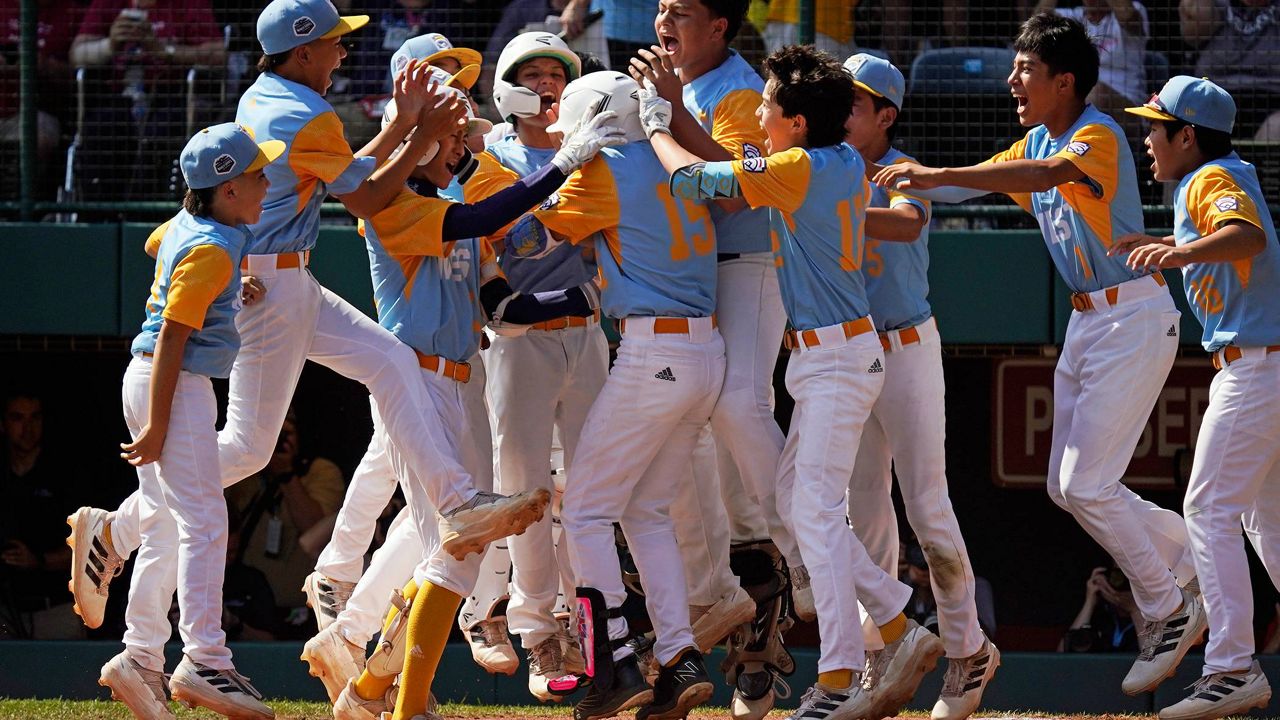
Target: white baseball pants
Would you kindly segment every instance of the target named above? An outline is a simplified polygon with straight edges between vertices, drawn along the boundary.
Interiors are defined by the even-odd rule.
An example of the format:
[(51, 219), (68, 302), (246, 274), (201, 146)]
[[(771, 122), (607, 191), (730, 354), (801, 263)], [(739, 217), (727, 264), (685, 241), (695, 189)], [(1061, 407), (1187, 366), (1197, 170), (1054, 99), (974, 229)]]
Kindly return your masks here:
[(931, 317), (916, 327), (920, 341), (903, 347), (898, 333), (888, 333), (891, 346), (884, 356), (884, 385), (864, 429), (849, 487), (849, 520), (873, 560), (888, 573), (897, 574), (899, 542), (896, 516), (890, 493), (895, 468), (909, 521), (929, 561), (931, 579), (938, 607), (940, 634), (950, 658), (966, 658), (981, 650), (984, 640), (977, 618), (972, 567), (949, 496), (945, 468), (945, 394), (940, 340), (935, 321)]
[[(485, 357), (490, 366), (490, 378), (486, 393), (494, 435), (499, 491), (509, 494), (541, 488), (555, 492), (550, 463), (554, 430), (562, 443), (565, 470), (571, 477), (581, 432), (591, 407), (608, 377), (609, 353), (607, 338), (596, 321), (587, 326), (552, 330), (532, 329), (520, 337), (494, 336)], [(532, 648), (563, 629), (553, 615), (558, 599), (562, 572), (554, 548), (552, 512), (523, 533), (506, 540), (513, 568), (507, 618), (510, 631), (520, 636), (523, 647)]]
[(1084, 530), (1114, 558), (1131, 582), (1139, 611), (1152, 622), (1174, 613), (1183, 601), (1170, 568), (1176, 567), (1185, 552), (1186, 538), (1172, 521), (1179, 516), (1143, 500), (1120, 482), (1177, 353), (1179, 314), (1166, 287), (1145, 276), (1118, 286), (1118, 303), (1111, 307), (1098, 291), (1094, 311), (1073, 311), (1055, 374), (1052, 443), (1047, 486), (1051, 499), (1074, 516)]
[(1254, 650), (1253, 605), (1248, 564), (1241, 537), (1241, 517), (1247, 517), (1246, 530), (1273, 579), (1280, 573), (1274, 550), (1280, 534), (1280, 353), (1267, 354), (1264, 347), (1242, 348), (1243, 355), (1217, 372), (1211, 386), (1209, 404), (1200, 427), (1191, 476), (1184, 502), (1184, 513), (1209, 624), (1209, 639), (1205, 652), (1204, 674), (1242, 671), (1252, 666)]
[(686, 588), (689, 604), (693, 606), (708, 606), (733, 593), (740, 585), (729, 563), (730, 529), (717, 475), (717, 444), (708, 425), (699, 431), (692, 456), (685, 470), (685, 481), (677, 484), (675, 497), (670, 509), (686, 577)]
[(601, 591), (609, 608), (619, 608), (626, 599), (613, 537), (613, 523), (620, 521), (645, 586), (647, 610), (656, 630), (655, 656), (660, 663), (670, 662), (680, 650), (694, 645), (688, 612), (684, 570), (669, 510), (679, 483), (688, 481), (687, 468), (700, 431), (708, 421), (721, 388), (725, 364), (723, 341), (709, 318), (690, 319), (690, 334), (653, 334), (653, 318), (629, 317), (612, 372), (587, 416), (564, 496), (562, 518), (577, 584)]
[(900, 613), (911, 595), (911, 590), (874, 564), (846, 521), (848, 484), (854, 468), (863, 429), (884, 383), (883, 353), (877, 336), (870, 331), (844, 341), (841, 327), (819, 328), (822, 346), (793, 350), (787, 370), (787, 386), (796, 404), (779, 467), (778, 491), (782, 512), (790, 514), (804, 564), (810, 575), (821, 637), (819, 672), (846, 669), (858, 671), (865, 663), (864, 644), (858, 608), (860, 602), (877, 625), (883, 625)]
[[(138, 509), (141, 544), (134, 568), (126, 617), (127, 627), (123, 640), (131, 658), (147, 669), (164, 670), (164, 646), (172, 634), (168, 615), (175, 588), (178, 593), (180, 634), (186, 655), (195, 662), (217, 669), (233, 668), (222, 627), (222, 595), (228, 531), (227, 512), (218, 470), (217, 407), (209, 377), (181, 371), (174, 394), (170, 422), (159, 461), (139, 467)], [(148, 424), (152, 360), (137, 357), (127, 366), (122, 393), (125, 421), (134, 440)]]

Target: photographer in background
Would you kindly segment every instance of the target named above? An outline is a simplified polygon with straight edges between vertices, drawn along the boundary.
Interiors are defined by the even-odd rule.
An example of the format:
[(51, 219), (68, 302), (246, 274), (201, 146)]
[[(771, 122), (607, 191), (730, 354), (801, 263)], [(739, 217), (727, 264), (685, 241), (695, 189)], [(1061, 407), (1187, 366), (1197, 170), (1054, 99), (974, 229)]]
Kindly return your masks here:
[(1085, 601), (1059, 646), (1059, 652), (1095, 653), (1100, 652), (1134, 652), (1138, 650), (1137, 631), (1144, 619), (1138, 610), (1127, 578), (1119, 568), (1113, 565), (1095, 568), (1086, 583)]
[(312, 456), (301, 451), (296, 414), (290, 410), (283, 424), (275, 451), (267, 466), (259, 473), (228, 488), (226, 494), (230, 508), (244, 520), (232, 530), (240, 533), (239, 561), (266, 574), (277, 604), (284, 608), (305, 608), (305, 597), (301, 590), (305, 578), (314, 568), (316, 554), (301, 540), (309, 531), (332, 519), (341, 504), (344, 491), (344, 479), (337, 465), (325, 458)]

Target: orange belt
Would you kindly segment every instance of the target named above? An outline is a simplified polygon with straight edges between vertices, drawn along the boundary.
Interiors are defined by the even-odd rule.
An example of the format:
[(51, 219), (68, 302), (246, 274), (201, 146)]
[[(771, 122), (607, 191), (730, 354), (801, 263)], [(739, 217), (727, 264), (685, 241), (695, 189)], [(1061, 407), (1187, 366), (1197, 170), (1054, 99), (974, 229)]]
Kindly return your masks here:
[[(821, 345), (817, 332), (811, 329), (802, 331), (788, 330), (784, 333), (783, 344), (787, 350), (802, 348), (806, 349)], [(848, 321), (840, 324), (844, 331), (844, 336), (846, 340), (874, 330), (869, 316), (865, 316), (856, 320)]]
[[(1243, 356), (1243, 352), (1240, 348), (1233, 345), (1230, 345), (1213, 354), (1213, 364), (1216, 370), (1220, 370), (1229, 365)], [(1265, 348), (1266, 354), (1270, 354), (1276, 352), (1280, 352), (1280, 345), (1272, 345)]]
[[(1081, 312), (1094, 310), (1095, 308), (1092, 298), (1089, 293), (1079, 292), (1071, 294), (1071, 303), (1074, 309)], [(1105, 297), (1110, 306), (1115, 306), (1119, 298), (1119, 286), (1112, 286), (1105, 289)], [(1159, 286), (1165, 286), (1166, 282), (1164, 278), (1161, 274), (1157, 273), (1150, 276)]]
[[(415, 351), (421, 368), (454, 380), (460, 383), (467, 383), (471, 375), (471, 368), (468, 362), (457, 362), (433, 355), (428, 355)], [(440, 370), (443, 363), (443, 371)]]
[[(690, 330), (689, 318), (656, 317), (653, 323), (653, 334), (689, 334)], [(626, 333), (626, 320), (623, 319), (618, 322), (619, 333)], [(716, 328), (718, 324), (714, 314), (711, 319), (712, 328)]]
[[(916, 326), (913, 326), (897, 331), (900, 341), (902, 347), (918, 343), (922, 340)], [(891, 344), (889, 340), (889, 333), (878, 333), (883, 350), (888, 353), (891, 349)]]
[(531, 329), (541, 330), (546, 331), (559, 330), (570, 328), (586, 327), (591, 324), (599, 322), (599, 311), (596, 311), (591, 318), (572, 316), (568, 316), (547, 321), (532, 324)]
[[(309, 263), (309, 251), (303, 251), (301, 252), (292, 252), (276, 254), (276, 269), (293, 269), (302, 267), (306, 267)], [(246, 273), (249, 269), (249, 259), (247, 255), (242, 259), (241, 266), (241, 271)]]

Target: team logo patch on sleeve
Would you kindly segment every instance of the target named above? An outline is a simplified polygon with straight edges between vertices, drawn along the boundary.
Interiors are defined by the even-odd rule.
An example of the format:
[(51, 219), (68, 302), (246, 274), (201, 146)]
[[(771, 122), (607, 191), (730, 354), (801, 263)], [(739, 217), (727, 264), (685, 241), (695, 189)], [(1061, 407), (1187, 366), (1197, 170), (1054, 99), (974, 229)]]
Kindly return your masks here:
[(743, 163), (744, 170), (754, 173), (764, 173), (766, 170), (767, 162), (766, 158), (758, 156), (744, 158)]
[(1225, 196), (1215, 200), (1213, 204), (1221, 212), (1227, 212), (1239, 209), (1239, 203), (1238, 198), (1231, 196)]
[(762, 155), (759, 149), (753, 144), (743, 142), (743, 158), (758, 158)]
[(1070, 152), (1079, 156), (1083, 156), (1090, 151), (1091, 147), (1088, 143), (1081, 141), (1074, 141), (1069, 143), (1065, 149)]

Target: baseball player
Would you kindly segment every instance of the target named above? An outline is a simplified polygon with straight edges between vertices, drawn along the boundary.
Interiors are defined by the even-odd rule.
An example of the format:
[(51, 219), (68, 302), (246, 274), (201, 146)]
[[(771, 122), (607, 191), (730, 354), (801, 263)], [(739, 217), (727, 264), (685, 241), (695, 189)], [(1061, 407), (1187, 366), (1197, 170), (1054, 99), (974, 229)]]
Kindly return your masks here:
[[(714, 321), (715, 273), (715, 229), (704, 206), (672, 197), (667, 187), (667, 176), (646, 140), (638, 115), (638, 85), (624, 73), (595, 72), (567, 85), (553, 131), (608, 107), (630, 143), (601, 153), (536, 212), (516, 225), (508, 252), (537, 256), (556, 249), (559, 237), (577, 245), (595, 236), (603, 289), (603, 310), (619, 320), (621, 339), (615, 364), (587, 417), (566, 486), (561, 517), (578, 586), (579, 633), (591, 686), (574, 710), (576, 720), (612, 717), (625, 709), (641, 705), (636, 718), (681, 718), (713, 692), (690, 626), (684, 573), (669, 511), (678, 483), (688, 481), (687, 468), (700, 429), (707, 424), (724, 376), (723, 342)], [(625, 592), (614, 542), (613, 523), (619, 521), (644, 582), (646, 606), (655, 628), (654, 656), (660, 668), (654, 689), (642, 677), (628, 624), (621, 612)]]
[[(268, 461), (302, 367), (308, 358), (367, 385), (396, 448), (407, 456), (410, 469), (426, 478), (433, 506), (441, 511), (442, 541), (447, 551), (477, 552), (491, 540), (521, 531), (540, 514), (543, 500), (529, 495), (511, 498), (476, 490), (471, 477), (455, 462), (447, 462), (430, 438), (440, 436), (411, 351), (388, 332), (316, 282), (304, 266), (317, 239), (320, 203), (331, 192), (357, 217), (367, 217), (385, 208), (397, 195), (415, 164), (405, 153), (387, 162), (426, 104), (437, 100), (420, 71), (407, 71), (398, 78), (395, 95), (400, 116), (354, 157), (344, 139), (340, 122), (323, 96), (346, 53), (340, 37), (366, 24), (367, 16), (341, 17), (329, 0), (274, 0), (260, 14), (256, 31), (264, 52), (260, 76), (240, 100), (236, 119), (262, 139), (281, 139), (288, 146), (284, 161), (268, 166), (273, 185), (243, 265), (246, 272), (268, 284), (271, 292), (236, 318), (243, 342), (230, 381), (227, 421), (218, 437), (224, 486), (253, 473)], [(71, 517), (73, 537), (83, 538), (73, 556), (71, 589), (88, 625), (100, 624), (109, 584), (123, 559), (138, 543), (136, 493), (112, 519), (105, 511), (86, 508)]]
[[(554, 429), (562, 444), (566, 478), (573, 478), (579, 438), (589, 410), (608, 374), (609, 348), (597, 315), (585, 318), (570, 317), (537, 325), (519, 336), (495, 335), (486, 356), (490, 371), (487, 398), (493, 427), (500, 489), (507, 493), (554, 487), (548, 468)], [(488, 146), (481, 157), (495, 161), (493, 175), (523, 175), (544, 166), (554, 156), (559, 141), (548, 134), (553, 104), (559, 102), (565, 86), (581, 75), (580, 59), (557, 35), (541, 32), (517, 34), (502, 51), (495, 69), (494, 99), (500, 116), (513, 124), (514, 134)], [(561, 556), (554, 550), (552, 519), (547, 517), (520, 536), (508, 539), (513, 571), (507, 620), (529, 657), (529, 691), (541, 701), (560, 699), (549, 690), (548, 683), (569, 673), (563, 658), (569, 639), (554, 614), (562, 581)], [(554, 292), (586, 282), (596, 275), (597, 267), (589, 249), (566, 243), (541, 259), (525, 259), (510, 251), (501, 252), (501, 265), (513, 288), (522, 293)], [(483, 180), (490, 165), (482, 165), (476, 180)]]
[(926, 197), (928, 189), (946, 185), (972, 189), (969, 196), (1002, 191), (1037, 218), (1055, 266), (1072, 292), (1073, 311), (1055, 374), (1053, 439), (1048, 478), (1048, 492), (1114, 559), (1132, 583), (1136, 603), (1147, 622), (1140, 632), (1141, 652), (1121, 686), (1129, 695), (1149, 691), (1173, 672), (1187, 650), (1203, 636), (1205, 617), (1201, 600), (1177, 585), (1173, 571), (1185, 557), (1185, 537), (1170, 533), (1176, 514), (1149, 504), (1120, 482), (1177, 351), (1179, 314), (1160, 274), (1125, 266), (1124, 257), (1106, 254), (1119, 236), (1143, 230), (1143, 217), (1129, 145), (1114, 120), (1084, 101), (1098, 78), (1097, 49), (1078, 21), (1041, 12), (1025, 22), (1015, 44), (1017, 54), (1008, 80), (1021, 124), (1031, 128), (1026, 137), (980, 166), (934, 169), (905, 161), (885, 166), (876, 173), (875, 183)]
[[(934, 720), (964, 720), (978, 708), (985, 687), (999, 663), (999, 651), (985, 638), (978, 624), (972, 567), (947, 492), (945, 469), (945, 405), (940, 340), (927, 298), (929, 202), (873, 185), (870, 208), (886, 209), (899, 233), (895, 237), (867, 238), (862, 268), (870, 309), (884, 353), (885, 382), (864, 428), (849, 488), (848, 514), (853, 528), (874, 561), (888, 572), (896, 572), (899, 539), (890, 490), (895, 467), (910, 524), (930, 558), (942, 639), (949, 660), (942, 693), (932, 712)], [(864, 157), (880, 165), (913, 160), (891, 146), (906, 89), (902, 73), (886, 60), (867, 54), (855, 54), (843, 64), (854, 80), (854, 100), (846, 141)], [(885, 660), (884, 653), (871, 652), (869, 666)], [(884, 715), (895, 715), (898, 708), (881, 707)]]
[(803, 560), (810, 574), (822, 641), (818, 680), (792, 717), (813, 719), (870, 717), (860, 680), (865, 661), (856, 604), (861, 600), (879, 626), (893, 661), (882, 680), (890, 697), (909, 696), (943, 651), (939, 639), (902, 616), (911, 591), (874, 564), (845, 522), (847, 488), (862, 429), (883, 383), (883, 354), (868, 313), (860, 268), (869, 192), (860, 155), (842, 142), (854, 92), (850, 77), (828, 56), (809, 47), (791, 47), (770, 56), (764, 65), (768, 77), (757, 116), (767, 136), (765, 157), (708, 163), (675, 142), (668, 127), (670, 105), (647, 86), (642, 101), (644, 124), (664, 165), (671, 173), (672, 194), (687, 199), (744, 198), (751, 207), (768, 207), (781, 293), (790, 320), (788, 386), (797, 405), (778, 470), (779, 509), (785, 518), (790, 513)]
[[(596, 286), (592, 282), (558, 293), (527, 295), (510, 290), (484, 237), (496, 231), (555, 190), (572, 170), (593, 156), (601, 147), (622, 139), (600, 128), (609, 115), (573, 127), (548, 166), (478, 204), (463, 204), (436, 197), (437, 191), (449, 186), (465, 155), (467, 128), (440, 137), (410, 186), (387, 208), (363, 225), (370, 252), (380, 321), (413, 349), (422, 371), (422, 380), (439, 413), (446, 436), (440, 440), (471, 466), (491, 462), (491, 453), (476, 454), (474, 445), (459, 437), (466, 427), (462, 386), (470, 379), (467, 359), (475, 355), (486, 319), (506, 332), (517, 332), (521, 326), (569, 314), (590, 315), (598, 306)], [(335, 718), (366, 718), (388, 709), (388, 692), (397, 672), (404, 677), (395, 706), (395, 718), (411, 718), (426, 712), (429, 688), (454, 615), (476, 581), (482, 558), (445, 550), (436, 533), (435, 512), (418, 477), (390, 454), (408, 501), (412, 519), (399, 529), (417, 533), (419, 562), (393, 627), (386, 628), (379, 652), (359, 678), (348, 683), (335, 702)], [(431, 137), (423, 123), (404, 152), (420, 157)], [(468, 79), (457, 83), (446, 75), (443, 87), (471, 84), (480, 71), (478, 65), (463, 67)], [(455, 98), (470, 110), (461, 89), (455, 89)], [(472, 120), (471, 135), (488, 129)], [(546, 502), (549, 491), (530, 493)], [(398, 654), (403, 664), (388, 661)]]
[(235, 671), (222, 629), (222, 586), (228, 528), (221, 483), (216, 427), (217, 408), (209, 377), (228, 377), (240, 343), (234, 319), (240, 305), (240, 260), (253, 238), (246, 226), (259, 222), (269, 182), (262, 169), (285, 151), (284, 143), (273, 139), (259, 145), (242, 126), (227, 122), (198, 132), (184, 147), (179, 161), (188, 189), (181, 212), (169, 223), (157, 260), (155, 277), (141, 333), (134, 339), (123, 388), (124, 410), (132, 441), (122, 445), (121, 457), (138, 468), (141, 545), (126, 613), (125, 650), (103, 666), (100, 681), (139, 718), (174, 718), (166, 703), (163, 648), (171, 634), (168, 611), (176, 588), (184, 657), (167, 683), (175, 700), (236, 718), (274, 718), (259, 692)]
[[(718, 460), (707, 468), (694, 467), (695, 481), (685, 485), (689, 497), (678, 499), (676, 517), (684, 560), (689, 571), (691, 611), (699, 644), (706, 649), (755, 613), (755, 604), (729, 567), (730, 522), (718, 486), (722, 482), (741, 492), (760, 507), (747, 518), (733, 518), (736, 526), (759, 522), (762, 510), (767, 525), (758, 524), (738, 542), (764, 541), (775, 528), (781, 545), (800, 566), (792, 535), (778, 517), (773, 489), (774, 474), (784, 439), (770, 408), (773, 374), (785, 319), (769, 248), (766, 212), (747, 208), (741, 199), (708, 202), (717, 234), (717, 315), (726, 345), (726, 380), (712, 416), (715, 452), (694, 454)], [(736, 37), (745, 16), (746, 0), (675, 0), (659, 3), (653, 26), (659, 43), (632, 60), (631, 74), (639, 81), (648, 75), (662, 97), (673, 105), (672, 130), (679, 142), (716, 161), (759, 156), (765, 136), (754, 116), (764, 81), (728, 44)]]
[(1160, 719), (1201, 720), (1239, 714), (1268, 704), (1272, 690), (1253, 655), (1255, 651), (1248, 563), (1240, 541), (1241, 521), (1273, 580), (1280, 577), (1280, 563), (1266, 537), (1275, 535), (1280, 484), (1280, 272), (1280, 246), (1254, 166), (1242, 160), (1232, 149), (1231, 136), (1237, 108), (1228, 92), (1208, 80), (1177, 75), (1143, 106), (1126, 109), (1152, 123), (1145, 143), (1156, 181), (1176, 182), (1174, 232), (1165, 238), (1136, 234), (1120, 238), (1110, 251), (1128, 253), (1128, 265), (1138, 271), (1181, 267), (1189, 305), (1203, 327), (1202, 343), (1218, 368), (1200, 429), (1183, 508), (1210, 630), (1202, 676), (1185, 699), (1160, 711)]

